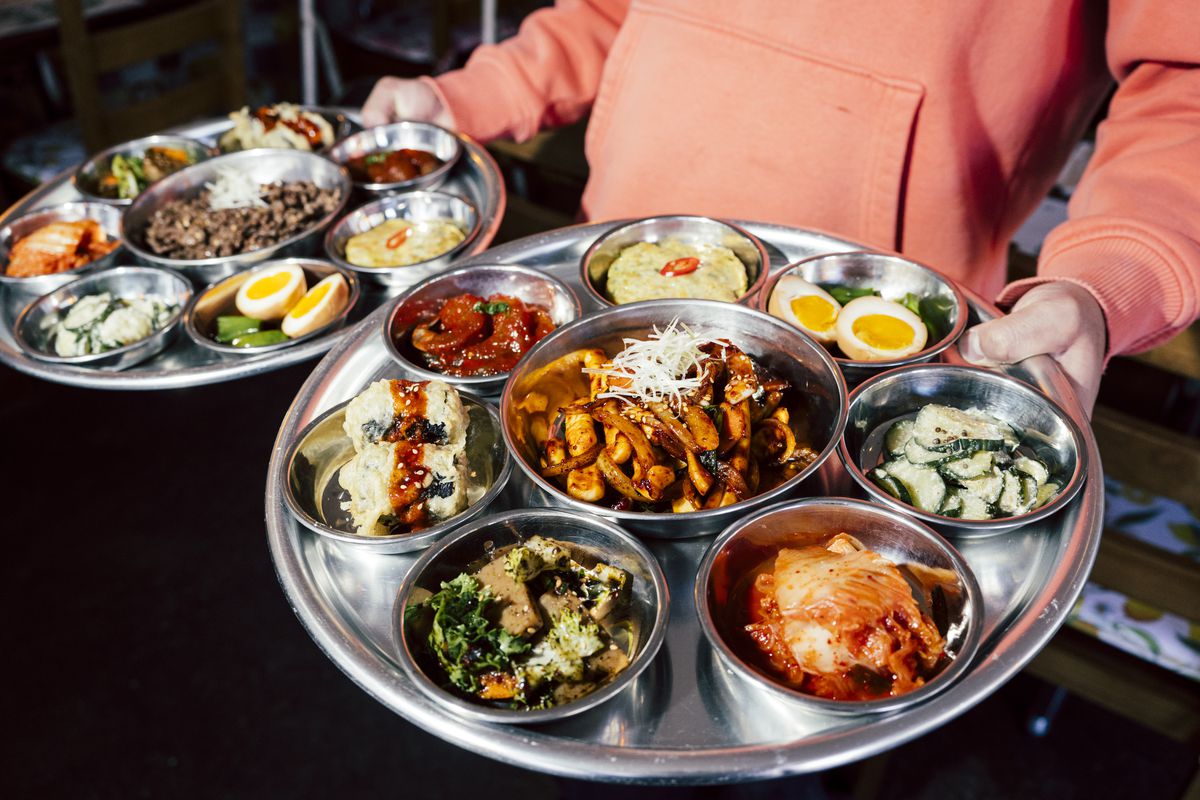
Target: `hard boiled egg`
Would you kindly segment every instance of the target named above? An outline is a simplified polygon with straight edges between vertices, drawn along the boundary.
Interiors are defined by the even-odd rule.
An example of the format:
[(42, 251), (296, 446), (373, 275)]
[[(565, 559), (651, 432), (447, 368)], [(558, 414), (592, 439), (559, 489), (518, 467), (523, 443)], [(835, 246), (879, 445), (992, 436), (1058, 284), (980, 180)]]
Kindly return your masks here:
[(349, 288), (345, 279), (340, 273), (335, 273), (320, 281), (295, 304), (283, 319), (280, 330), (290, 338), (297, 338), (325, 326), (340, 314), (348, 302)]
[(298, 265), (282, 264), (274, 267), (268, 267), (255, 273), (240, 286), (235, 301), (238, 311), (245, 316), (264, 321), (275, 321), (283, 318), (305, 293), (307, 286), (303, 270)]
[(836, 338), (838, 346), (849, 359), (863, 361), (883, 361), (907, 357), (924, 349), (927, 338), (927, 330), (921, 318), (901, 304), (878, 297), (867, 296), (854, 299), (844, 306), (836, 322)]
[(821, 342), (832, 343), (836, 338), (836, 323), (842, 308), (834, 298), (818, 286), (805, 280), (798, 275), (789, 274), (780, 278), (769, 299), (768, 310), (771, 314), (784, 320), (799, 328)]

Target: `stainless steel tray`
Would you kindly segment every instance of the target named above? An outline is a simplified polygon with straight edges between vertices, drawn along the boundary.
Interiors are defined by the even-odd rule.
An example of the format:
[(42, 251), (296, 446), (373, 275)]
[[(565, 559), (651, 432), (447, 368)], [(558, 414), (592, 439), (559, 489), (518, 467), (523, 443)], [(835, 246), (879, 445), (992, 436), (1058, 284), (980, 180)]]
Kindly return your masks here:
[[(1093, 471), (1083, 491), (1059, 514), (1006, 535), (955, 543), (976, 573), (985, 597), (985, 641), (975, 662), (960, 681), (922, 705), (888, 715), (825, 716), (789, 707), (722, 668), (702, 636), (691, 601), (695, 569), (712, 538), (646, 542), (667, 573), (672, 605), (667, 641), (655, 662), (622, 695), (575, 718), (534, 728), (483, 724), (456, 718), (418, 692), (396, 665), (391, 616), (396, 593), (416, 555), (375, 555), (319, 537), (295, 522), (284, 505), (285, 451), (300, 429), (317, 415), (380, 377), (405, 377), (389, 358), (381, 334), (382, 310), (362, 322), (318, 366), (298, 394), (279, 432), (270, 465), (266, 493), (268, 540), (280, 582), (302, 623), (325, 653), (360, 686), (385, 705), (432, 734), (476, 752), (523, 767), (575, 778), (662, 783), (732, 782), (822, 770), (870, 756), (924, 734), (971, 708), (1007, 681), (1037, 653), (1065, 620), (1090, 570), (1100, 538), (1103, 504), (1098, 454), (1084, 416), (1062, 372), (1046, 357), (1037, 357), (1009, 370), (1055, 397), (1083, 426)], [(464, 263), (515, 263), (539, 267), (578, 287), (578, 259), (606, 225), (571, 227), (503, 245)], [(852, 243), (812, 232), (764, 224), (742, 223), (769, 244), (773, 268), (809, 255), (856, 248)], [(547, 504), (521, 475), (516, 474), (494, 509)], [(838, 492), (851, 493), (852, 486), (834, 459), (824, 477)], [(974, 317), (990, 318), (999, 312), (969, 294)]]
[[(187, 336), (177, 336), (174, 344), (157, 357), (120, 372), (50, 364), (29, 357), (17, 347), (12, 331), (13, 323), (26, 303), (13, 297), (5, 287), (0, 287), (0, 360), (15, 369), (53, 382), (98, 389), (143, 390), (171, 389), (222, 382), (271, 371), (317, 357), (347, 337), (353, 324), (388, 299), (380, 288), (364, 284), (362, 297), (346, 328), (327, 336), (260, 356), (229, 355), (211, 351), (192, 342)], [(493, 159), (482, 146), (463, 136), (464, 154), (440, 190), (469, 197), (480, 211), (482, 224), (479, 236), (465, 255), (482, 252), (494, 238), (505, 210), (506, 196), (502, 175)], [(37, 208), (82, 199), (70, 181), (76, 167), (70, 168), (25, 196), (0, 216), (0, 226), (9, 219)], [(171, 130), (215, 145), (216, 138), (230, 126), (227, 118), (217, 118)], [(347, 212), (375, 198), (366, 197), (353, 200)], [(122, 263), (135, 263), (130, 255)], [(404, 287), (393, 287), (395, 293)]]

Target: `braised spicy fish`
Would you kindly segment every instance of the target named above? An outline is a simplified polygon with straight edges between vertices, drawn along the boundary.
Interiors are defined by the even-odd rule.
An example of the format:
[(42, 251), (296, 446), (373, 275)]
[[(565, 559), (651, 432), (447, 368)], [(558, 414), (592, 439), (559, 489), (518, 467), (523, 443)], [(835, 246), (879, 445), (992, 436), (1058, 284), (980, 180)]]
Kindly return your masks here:
[(494, 294), (486, 299), (470, 294), (463, 294), (448, 299), (438, 310), (436, 317), (415, 327), (411, 335), (411, 344), (428, 369), (459, 377), (469, 377), (495, 375), (511, 370), (525, 353), (556, 327), (547, 309), (506, 295)]
[(346, 165), (355, 180), (372, 183), (399, 183), (429, 174), (445, 163), (431, 153), (423, 150), (406, 148), (396, 150), (376, 152), (350, 159)]

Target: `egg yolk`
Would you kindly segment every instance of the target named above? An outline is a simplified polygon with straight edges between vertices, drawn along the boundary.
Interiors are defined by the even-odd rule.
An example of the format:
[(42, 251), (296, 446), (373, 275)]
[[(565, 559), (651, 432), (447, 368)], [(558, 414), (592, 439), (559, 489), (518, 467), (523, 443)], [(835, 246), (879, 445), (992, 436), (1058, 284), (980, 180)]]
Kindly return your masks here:
[(790, 302), (790, 308), (795, 317), (803, 327), (816, 331), (826, 331), (833, 327), (837, 318), (837, 311), (832, 304), (820, 296), (809, 295), (801, 297), (793, 298)]
[(249, 299), (258, 300), (269, 296), (283, 289), (292, 278), (288, 272), (280, 272), (257, 279), (247, 290), (246, 295)]
[(306, 293), (296, 305), (290, 311), (288, 316), (295, 318), (302, 317), (314, 308), (328, 292), (331, 286), (328, 282), (318, 286)]
[(894, 317), (881, 314), (871, 314), (862, 316), (854, 321), (852, 329), (856, 336), (868, 346), (885, 351), (898, 350), (911, 344), (914, 339), (912, 328), (905, 322)]

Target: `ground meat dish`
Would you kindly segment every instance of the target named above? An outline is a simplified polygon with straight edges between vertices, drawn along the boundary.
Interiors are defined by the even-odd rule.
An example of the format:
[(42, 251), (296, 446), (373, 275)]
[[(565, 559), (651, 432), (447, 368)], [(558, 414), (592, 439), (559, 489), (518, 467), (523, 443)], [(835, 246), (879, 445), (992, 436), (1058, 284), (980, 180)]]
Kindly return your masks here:
[(202, 259), (242, 254), (274, 245), (300, 233), (335, 210), (340, 199), (340, 190), (322, 189), (309, 181), (263, 185), (261, 197), (266, 206), (212, 210), (207, 189), (191, 200), (178, 200), (167, 203), (154, 214), (144, 236), (148, 249), (157, 255), (175, 259)]

